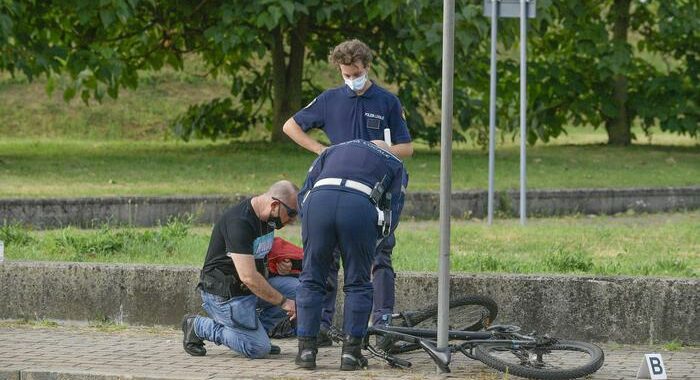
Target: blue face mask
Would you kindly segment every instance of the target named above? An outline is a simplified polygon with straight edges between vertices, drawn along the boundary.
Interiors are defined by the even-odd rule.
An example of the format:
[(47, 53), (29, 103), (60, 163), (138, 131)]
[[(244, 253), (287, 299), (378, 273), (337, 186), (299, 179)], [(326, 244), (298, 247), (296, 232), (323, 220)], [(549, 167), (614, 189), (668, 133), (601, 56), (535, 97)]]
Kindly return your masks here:
[(359, 91), (364, 88), (365, 85), (367, 80), (367, 73), (366, 73), (361, 76), (357, 78), (353, 79), (344, 79), (345, 84), (352, 90), (355, 91)]

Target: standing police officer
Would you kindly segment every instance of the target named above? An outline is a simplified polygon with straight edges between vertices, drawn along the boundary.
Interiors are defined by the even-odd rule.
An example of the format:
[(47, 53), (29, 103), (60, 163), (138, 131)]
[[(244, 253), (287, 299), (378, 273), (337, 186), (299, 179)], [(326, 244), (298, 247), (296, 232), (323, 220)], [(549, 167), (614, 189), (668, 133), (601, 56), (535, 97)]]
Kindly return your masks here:
[[(334, 48), (329, 58), (332, 65), (337, 66), (346, 85), (325, 91), (286, 122), (283, 131), (299, 145), (319, 155), (327, 148), (307, 134), (310, 129), (318, 128), (323, 130), (333, 145), (356, 139), (369, 140), (390, 140), (389, 151), (401, 159), (412, 156), (413, 148), (400, 101), (394, 95), (367, 78), (372, 60), (372, 52), (366, 44), (356, 39), (343, 42)], [(382, 315), (392, 313), (394, 308), (395, 276), (391, 260), (395, 239), (393, 234), (378, 247), (372, 271), (372, 279), (374, 286), (374, 303), (373, 324), (381, 323)], [(332, 324), (337, 288), (338, 262), (337, 255), (327, 283), (329, 291), (324, 302), (322, 325), (324, 331)], [(330, 339), (322, 334), (324, 345), (330, 345)]]
[(341, 370), (356, 370), (367, 366), (367, 360), (361, 355), (361, 343), (366, 331), (372, 307), (373, 291), (370, 272), (377, 245), (393, 231), (403, 203), (403, 185), (405, 174), (402, 162), (388, 151), (388, 146), (381, 140), (370, 142), (362, 140), (354, 140), (327, 148), (315, 161), (299, 194), (301, 209), (304, 260), (297, 295), (297, 334), (299, 341), (299, 350), (295, 362), (299, 367), (310, 369), (316, 368), (317, 340), (320, 329), (322, 303), (327, 293), (326, 282), (334, 256), (334, 248), (339, 248), (344, 270), (344, 288), (345, 296), (343, 330), (346, 335), (342, 349)]

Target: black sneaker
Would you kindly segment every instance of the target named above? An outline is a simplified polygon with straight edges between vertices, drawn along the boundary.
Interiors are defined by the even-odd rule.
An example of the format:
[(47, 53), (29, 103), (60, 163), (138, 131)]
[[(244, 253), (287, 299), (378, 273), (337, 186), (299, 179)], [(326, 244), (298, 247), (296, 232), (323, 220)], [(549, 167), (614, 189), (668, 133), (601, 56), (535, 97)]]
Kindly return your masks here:
[(368, 360), (361, 354), (362, 338), (356, 338), (347, 336), (343, 344), (340, 369), (344, 371), (353, 371), (361, 369), (367, 369), (368, 365)]
[(329, 333), (328, 329), (322, 328), (321, 329), (317, 338), (317, 347), (329, 347), (333, 345), (333, 341), (330, 336)]
[(310, 369), (316, 369), (316, 359), (317, 351), (316, 341), (317, 341), (315, 337), (299, 337), (299, 344), (298, 353), (295, 359), (295, 363), (299, 368)]
[(279, 346), (270, 344), (272, 345), (271, 346), (269, 353), (272, 355), (278, 355), (281, 353), (281, 349)]
[(194, 322), (197, 315), (185, 315), (182, 321), (183, 341), (183, 347), (185, 351), (189, 354), (193, 356), (206, 356), (206, 351), (203, 340), (197, 336), (194, 330)]

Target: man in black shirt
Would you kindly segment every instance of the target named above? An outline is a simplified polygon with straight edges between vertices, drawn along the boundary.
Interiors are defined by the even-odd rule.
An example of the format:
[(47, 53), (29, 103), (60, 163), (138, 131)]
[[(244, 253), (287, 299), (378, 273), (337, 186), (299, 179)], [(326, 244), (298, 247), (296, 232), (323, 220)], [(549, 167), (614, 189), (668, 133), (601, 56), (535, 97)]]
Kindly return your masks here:
[(182, 325), (184, 336), (183, 345), (186, 352), (194, 356), (206, 355), (203, 339), (221, 344), (247, 357), (254, 358), (266, 357), (270, 352), (280, 352), (278, 347), (272, 348), (267, 334), (256, 312), (259, 299), (280, 307), (292, 319), (296, 318), (295, 301), (273, 287), (267, 280), (267, 268), (266, 257), (272, 246), (275, 230), (293, 221), (297, 214), (297, 202), (298, 188), (290, 181), (278, 181), (266, 193), (245, 200), (227, 211), (214, 226), (198, 287), (201, 291), (203, 306), (210, 317), (191, 315), (185, 316)]

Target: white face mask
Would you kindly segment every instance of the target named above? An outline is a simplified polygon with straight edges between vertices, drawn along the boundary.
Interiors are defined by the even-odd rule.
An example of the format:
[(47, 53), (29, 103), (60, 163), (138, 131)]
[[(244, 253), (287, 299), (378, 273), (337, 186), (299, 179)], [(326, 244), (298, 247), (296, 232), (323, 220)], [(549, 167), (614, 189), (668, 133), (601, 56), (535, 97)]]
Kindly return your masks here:
[(365, 86), (367, 79), (367, 73), (366, 73), (361, 76), (357, 78), (353, 79), (344, 79), (345, 84), (352, 90), (355, 91), (360, 91)]

